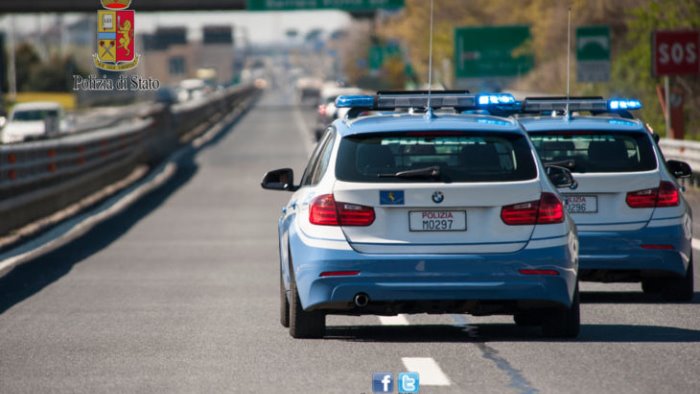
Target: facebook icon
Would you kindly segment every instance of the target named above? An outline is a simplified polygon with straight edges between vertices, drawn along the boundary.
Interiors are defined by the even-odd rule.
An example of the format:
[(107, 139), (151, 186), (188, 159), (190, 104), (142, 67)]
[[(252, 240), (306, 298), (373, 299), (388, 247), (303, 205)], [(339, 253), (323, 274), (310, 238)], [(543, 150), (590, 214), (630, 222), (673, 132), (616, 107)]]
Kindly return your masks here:
[(408, 372), (404, 373), (400, 373), (398, 379), (398, 392), (404, 394), (415, 393), (419, 393), (420, 381), (419, 374), (416, 372)]
[(373, 374), (372, 383), (372, 387), (373, 393), (392, 393), (394, 389), (393, 386), (393, 377), (392, 373), (388, 372), (379, 372)]

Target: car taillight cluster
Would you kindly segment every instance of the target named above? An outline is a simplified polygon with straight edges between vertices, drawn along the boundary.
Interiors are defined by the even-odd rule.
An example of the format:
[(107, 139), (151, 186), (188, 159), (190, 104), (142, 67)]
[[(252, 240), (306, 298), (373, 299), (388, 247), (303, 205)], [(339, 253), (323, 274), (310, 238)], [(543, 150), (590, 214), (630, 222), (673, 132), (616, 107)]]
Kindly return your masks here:
[(560, 223), (564, 221), (564, 213), (563, 204), (556, 195), (544, 192), (541, 196), (539, 200), (532, 201), (505, 206), (501, 208), (501, 218), (504, 223), (508, 225), (522, 225), (549, 224)]
[(375, 218), (374, 208), (360, 205), (341, 202), (336, 202), (332, 194), (324, 194), (313, 199), (310, 205), (309, 221), (313, 224), (317, 225), (336, 226), (369, 226), (374, 222)]
[(326, 105), (322, 105), (324, 104), (318, 106), (318, 112), (319, 116), (325, 116), (327, 111)]
[(632, 208), (644, 208), (667, 207), (678, 206), (680, 202), (680, 198), (678, 188), (671, 182), (665, 181), (661, 181), (658, 188), (653, 188), (635, 191), (627, 193), (626, 198), (627, 205)]

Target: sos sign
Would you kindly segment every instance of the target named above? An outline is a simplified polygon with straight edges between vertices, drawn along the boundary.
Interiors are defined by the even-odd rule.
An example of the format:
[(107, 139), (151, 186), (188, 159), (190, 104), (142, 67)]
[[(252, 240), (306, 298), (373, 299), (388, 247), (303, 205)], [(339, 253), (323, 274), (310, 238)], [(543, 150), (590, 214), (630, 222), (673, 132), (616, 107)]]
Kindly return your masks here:
[(655, 31), (652, 40), (652, 55), (653, 71), (655, 76), (670, 75), (693, 74), (700, 74), (700, 31), (684, 30), (686, 31)]

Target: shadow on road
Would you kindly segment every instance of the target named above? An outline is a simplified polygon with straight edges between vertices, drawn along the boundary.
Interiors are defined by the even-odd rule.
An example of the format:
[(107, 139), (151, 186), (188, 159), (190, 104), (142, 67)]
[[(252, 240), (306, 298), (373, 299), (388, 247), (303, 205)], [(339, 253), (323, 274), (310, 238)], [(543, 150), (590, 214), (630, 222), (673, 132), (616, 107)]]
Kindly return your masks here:
[(346, 341), (369, 342), (408, 343), (420, 343), (424, 342), (441, 343), (476, 343), (497, 341), (498, 342), (556, 342), (563, 341), (570, 342), (631, 343), (691, 343), (700, 342), (700, 330), (695, 330), (663, 326), (612, 324), (582, 324), (580, 336), (574, 340), (559, 340), (542, 337), (540, 329), (536, 327), (522, 327), (506, 324), (482, 324), (470, 326), (469, 331), (461, 327), (446, 325), (378, 326), (331, 326), (327, 328), (325, 338)]
[(142, 219), (146, 217), (160, 206), (176, 191), (191, 180), (199, 170), (195, 158), (200, 151), (216, 144), (223, 138), (230, 133), (234, 125), (244, 116), (241, 116), (198, 150), (188, 147), (185, 154), (181, 156), (177, 163), (178, 169), (174, 176), (163, 185), (147, 195), (121, 213), (99, 224), (82, 236), (55, 250), (19, 266), (0, 278), (0, 314), (45, 288), (65, 275), (77, 264), (110, 245), (118, 239)]
[(583, 292), (580, 293), (582, 303), (599, 304), (603, 304), (607, 303), (614, 304), (618, 303), (629, 304), (700, 304), (700, 293), (696, 292), (691, 302), (677, 302), (667, 301), (662, 298), (660, 294), (646, 294), (640, 291), (612, 292), (593, 291)]

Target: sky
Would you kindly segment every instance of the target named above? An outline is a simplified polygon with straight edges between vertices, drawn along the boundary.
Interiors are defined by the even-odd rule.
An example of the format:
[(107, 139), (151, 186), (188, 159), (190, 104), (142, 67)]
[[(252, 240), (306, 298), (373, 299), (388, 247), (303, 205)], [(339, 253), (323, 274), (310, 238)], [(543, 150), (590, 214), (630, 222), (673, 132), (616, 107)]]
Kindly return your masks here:
[[(157, 26), (189, 26), (189, 39), (200, 39), (201, 27), (206, 24), (230, 24), (236, 27), (244, 27), (235, 34), (239, 34), (247, 29), (249, 37), (252, 43), (268, 43), (286, 40), (285, 33), (288, 29), (296, 29), (302, 35), (314, 28), (320, 28), (327, 32), (331, 32), (348, 24), (350, 20), (349, 14), (338, 11), (327, 11), (261, 12), (228, 11), (208, 12), (179, 12), (157, 13), (137, 12), (136, 27), (137, 34), (151, 32)], [(44, 29), (56, 23), (56, 14), (35, 14), (33, 15), (23, 15), (15, 17), (15, 26), (19, 34), (30, 33), (39, 27)], [(10, 16), (3, 16), (0, 20), (0, 29), (6, 32), (10, 25)], [(79, 18), (80, 14), (65, 14), (65, 23), (71, 23)]]

